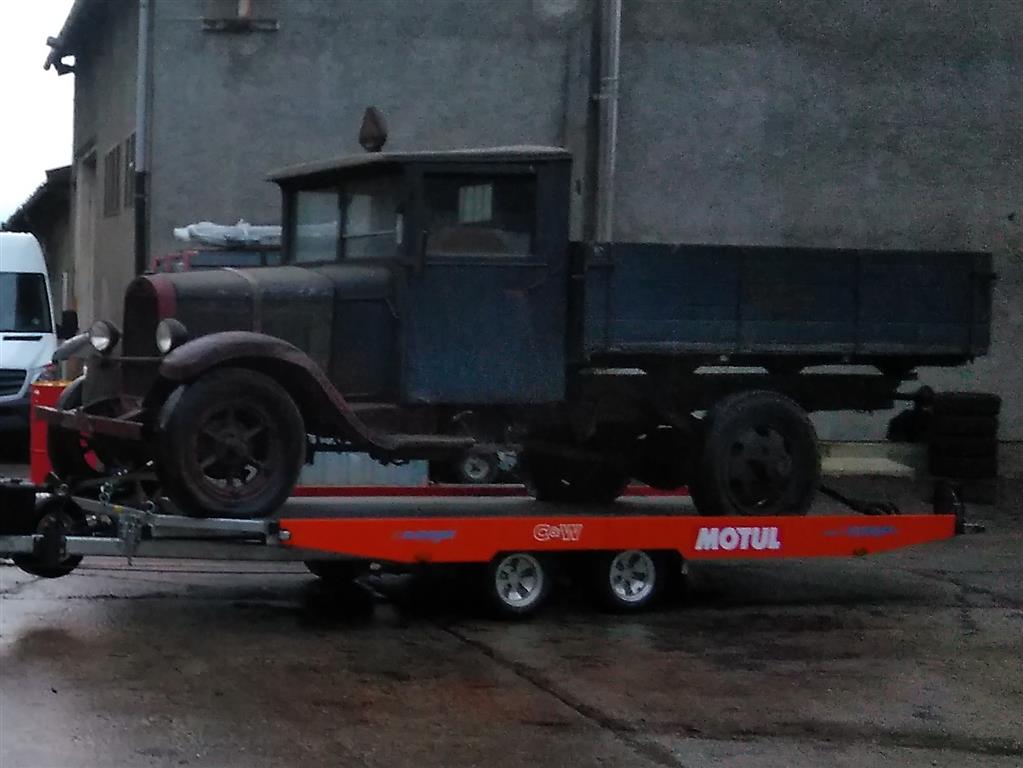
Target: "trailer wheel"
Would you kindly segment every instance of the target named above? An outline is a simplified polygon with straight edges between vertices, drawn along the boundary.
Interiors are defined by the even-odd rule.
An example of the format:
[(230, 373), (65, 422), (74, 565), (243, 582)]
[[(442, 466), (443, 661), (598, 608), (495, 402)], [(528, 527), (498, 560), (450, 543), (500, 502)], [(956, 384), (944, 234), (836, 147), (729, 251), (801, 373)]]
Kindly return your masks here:
[(551, 578), (545, 559), (539, 555), (523, 552), (502, 553), (494, 558), (487, 570), (486, 588), (490, 604), (497, 614), (506, 618), (525, 618), (534, 614), (542, 608), (550, 594)]
[(710, 411), (699, 469), (690, 490), (699, 512), (705, 515), (801, 515), (807, 512), (813, 500), (820, 477), (820, 454), (815, 431), (804, 410), (788, 397), (769, 391), (750, 391), (726, 397)]
[(186, 514), (233, 517), (261, 517), (273, 513), (292, 492), (304, 462), (306, 435), (302, 416), (288, 392), (275, 381), (262, 373), (245, 369), (228, 368), (216, 370), (181, 388), (169, 398), (160, 415), (158, 474), (169, 496)]
[(659, 598), (666, 578), (666, 558), (651, 552), (634, 549), (600, 554), (596, 559), (593, 582), (596, 598), (603, 607), (614, 612), (639, 612), (649, 607)]
[[(71, 573), (82, 562), (82, 556), (78, 555), (58, 557), (51, 560), (43, 559), (35, 554), (17, 554), (12, 557), (14, 564), (25, 572), (36, 577), (51, 579), (63, 577)], [(73, 515), (69, 513), (62, 500), (56, 499), (46, 503), (39, 509), (40, 515), (34, 533), (45, 535), (49, 532), (69, 534), (74, 532), (80, 522)]]

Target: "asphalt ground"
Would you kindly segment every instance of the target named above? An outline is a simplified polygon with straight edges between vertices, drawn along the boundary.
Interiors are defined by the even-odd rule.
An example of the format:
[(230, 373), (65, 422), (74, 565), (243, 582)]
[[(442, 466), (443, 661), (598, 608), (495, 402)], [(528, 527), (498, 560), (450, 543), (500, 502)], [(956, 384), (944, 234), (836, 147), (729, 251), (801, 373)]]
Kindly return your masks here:
[[(473, 576), (371, 579), (355, 589), (330, 588), (296, 565), (89, 559), (71, 576), (51, 582), (0, 563), (0, 765), (4, 768), (66, 766), (471, 766), (822, 766), (1023, 766), (1023, 486), (1005, 485), (999, 506), (975, 509), (987, 532), (864, 559), (692, 565), (686, 589), (655, 611), (638, 617), (596, 613), (582, 592), (566, 589), (544, 615), (523, 624), (492, 621), (473, 598)], [(926, 488), (870, 480), (846, 483), (847, 489), (895, 499), (906, 509), (922, 509)]]

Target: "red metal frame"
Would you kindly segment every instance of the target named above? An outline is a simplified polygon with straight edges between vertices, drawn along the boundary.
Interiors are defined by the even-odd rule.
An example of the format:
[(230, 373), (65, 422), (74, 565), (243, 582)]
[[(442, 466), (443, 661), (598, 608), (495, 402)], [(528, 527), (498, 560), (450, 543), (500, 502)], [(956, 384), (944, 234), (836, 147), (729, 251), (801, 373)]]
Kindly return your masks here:
[[(286, 546), (385, 562), (406, 563), (485, 563), (502, 551), (560, 552), (637, 549), (676, 551), (690, 560), (767, 559), (862, 556), (950, 538), (956, 533), (956, 516), (932, 514), (880, 516), (844, 515), (800, 517), (705, 517), (683, 514), (574, 514), (558, 512), (557, 507), (537, 504), (537, 514), (477, 514), (400, 516), (366, 516), (281, 519), (280, 526)], [(424, 488), (350, 488), (306, 494), (380, 497), (452, 497), (452, 505), (465, 509), (467, 496), (522, 496), (518, 486), (439, 486)]]

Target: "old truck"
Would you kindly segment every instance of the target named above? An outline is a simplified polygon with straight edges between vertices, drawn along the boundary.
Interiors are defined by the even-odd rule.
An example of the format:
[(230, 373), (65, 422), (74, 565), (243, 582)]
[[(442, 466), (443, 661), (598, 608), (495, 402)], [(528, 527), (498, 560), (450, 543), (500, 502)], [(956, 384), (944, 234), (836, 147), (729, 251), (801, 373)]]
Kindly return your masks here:
[(367, 452), (382, 462), (448, 458), (469, 452), (517, 451), (535, 497), (556, 502), (608, 502), (634, 478), (661, 489), (688, 485), (701, 514), (805, 514), (819, 484), (820, 456), (810, 411), (889, 408), (916, 366), (957, 366), (987, 352), (990, 333), (992, 263), (989, 254), (613, 242), (569, 242), (571, 155), (559, 147), (512, 147), (438, 152), (376, 152), (288, 169), (271, 176), (283, 192), (284, 266), (139, 276), (125, 293), (123, 334), (112, 322), (96, 322), (87, 335), (68, 342), (56, 355), (88, 354), (87, 375), (67, 389), (57, 409), (39, 409), (50, 425), (50, 450), (55, 473), (72, 485), (102, 471), (154, 470), (161, 492), (187, 515), (264, 516), (288, 498), (306, 456), (324, 448)]

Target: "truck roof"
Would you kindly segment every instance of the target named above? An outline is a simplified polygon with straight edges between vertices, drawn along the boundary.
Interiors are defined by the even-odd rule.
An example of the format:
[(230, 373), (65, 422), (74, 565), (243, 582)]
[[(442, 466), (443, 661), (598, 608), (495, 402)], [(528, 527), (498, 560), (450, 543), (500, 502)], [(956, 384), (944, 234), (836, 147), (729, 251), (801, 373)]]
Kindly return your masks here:
[(501, 162), (506, 163), (566, 160), (571, 158), (570, 152), (562, 147), (535, 145), (515, 145), (509, 146), (438, 151), (409, 151), (368, 153), (349, 155), (327, 160), (290, 166), (271, 173), (267, 179), (280, 183), (361, 167), (372, 166), (401, 165), (413, 163)]

